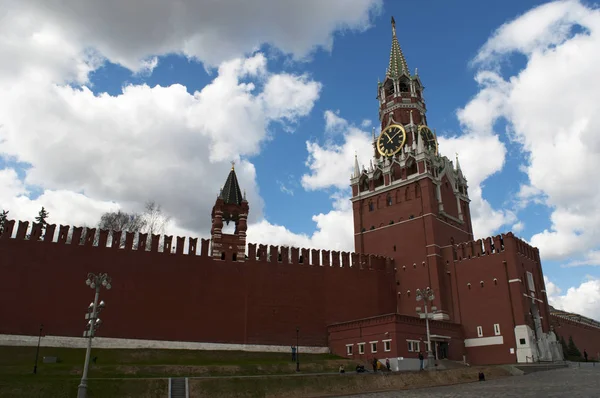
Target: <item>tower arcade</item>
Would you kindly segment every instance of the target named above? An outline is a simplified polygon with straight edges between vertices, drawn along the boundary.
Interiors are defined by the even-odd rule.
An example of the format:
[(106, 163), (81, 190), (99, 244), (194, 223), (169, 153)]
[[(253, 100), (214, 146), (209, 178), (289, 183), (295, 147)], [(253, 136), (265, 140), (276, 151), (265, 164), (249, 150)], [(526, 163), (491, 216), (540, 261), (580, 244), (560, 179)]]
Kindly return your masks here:
[(402, 314), (415, 315), (414, 291), (418, 288), (431, 287), (436, 293), (435, 305), (438, 309), (438, 319), (451, 320), (453, 311), (451, 285), (441, 253), (442, 246), (473, 240), (467, 181), (461, 170), (457, 156), (455, 164), (439, 152), (437, 138), (427, 122), (425, 101), (423, 95), (424, 88), (417, 71), (412, 76), (398, 41), (395, 22), (392, 17), (392, 43), (389, 62), (384, 81), (378, 83), (377, 94), (381, 132), (378, 136), (373, 132), (374, 155), (367, 167), (359, 165), (359, 159), (355, 158), (354, 170), (351, 179), (355, 241), (355, 251), (362, 253), (374, 253), (395, 258), (397, 271), (398, 310)]
[[(226, 180), (225, 184), (221, 189), (211, 213), (212, 222), (211, 233), (211, 256), (216, 259), (230, 259), (234, 261), (244, 261), (245, 257), (246, 242), (247, 220), (249, 210), (249, 206), (245, 196), (241, 192), (235, 171), (233, 161), (231, 170)], [(223, 223), (229, 224), (229, 222), (235, 222), (235, 230), (233, 234), (226, 234), (222, 233)]]

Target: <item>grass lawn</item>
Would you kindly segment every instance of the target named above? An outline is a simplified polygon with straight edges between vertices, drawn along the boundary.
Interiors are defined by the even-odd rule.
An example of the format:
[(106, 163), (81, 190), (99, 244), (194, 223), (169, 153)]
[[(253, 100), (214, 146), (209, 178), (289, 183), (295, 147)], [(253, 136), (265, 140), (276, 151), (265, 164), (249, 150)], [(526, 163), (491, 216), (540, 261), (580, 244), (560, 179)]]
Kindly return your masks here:
[[(96, 365), (90, 364), (89, 379), (89, 397), (165, 397), (168, 383), (164, 378), (171, 377), (253, 375), (279, 375), (295, 373), (295, 363), (291, 362), (291, 354), (226, 351), (156, 350), (148, 349), (92, 349), (91, 357), (98, 357)], [(36, 347), (18, 347), (0, 346), (0, 397), (75, 397), (81, 375), (85, 353), (84, 349), (40, 347), (37, 376), (32, 374), (35, 358)], [(344, 364), (348, 370), (355, 363), (329, 354), (300, 354), (302, 373), (336, 372), (340, 364)], [(59, 357), (59, 363), (42, 363), (43, 356)], [(108, 380), (111, 378), (126, 378), (123, 380)], [(142, 378), (158, 378), (154, 380), (146, 380)]]

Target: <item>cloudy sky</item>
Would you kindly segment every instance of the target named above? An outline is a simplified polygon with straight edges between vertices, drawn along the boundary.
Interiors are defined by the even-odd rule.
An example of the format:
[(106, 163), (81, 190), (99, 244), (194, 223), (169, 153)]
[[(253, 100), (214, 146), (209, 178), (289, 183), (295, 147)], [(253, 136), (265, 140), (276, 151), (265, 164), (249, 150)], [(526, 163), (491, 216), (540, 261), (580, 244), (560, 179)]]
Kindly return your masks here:
[(426, 88), (429, 124), (438, 130), (441, 152), (451, 157), (457, 152), (469, 183), (475, 234), (480, 237), (511, 230), (540, 249), (553, 305), (600, 319), (600, 187), (594, 174), (600, 169), (600, 12), (594, 3), (573, 1), (552, 2), (509, 0), (501, 2), (461, 1), (403, 2), (372, 0), (235, 1), (204, 2), (192, 1), (0, 0), (0, 209), (10, 210), (11, 218), (31, 220), (43, 204), (51, 213), (50, 223), (94, 225), (102, 213), (114, 209), (139, 210), (146, 200), (155, 200), (174, 218), (169, 231), (177, 235), (208, 236), (211, 208), (233, 160), (251, 206), (249, 241), (353, 250), (352, 221), (348, 185), (355, 151), (366, 164), (372, 151), (368, 137), (377, 122), (376, 84), (385, 75), (391, 42), (390, 17), (396, 16), (399, 38), (411, 70), (417, 68)]

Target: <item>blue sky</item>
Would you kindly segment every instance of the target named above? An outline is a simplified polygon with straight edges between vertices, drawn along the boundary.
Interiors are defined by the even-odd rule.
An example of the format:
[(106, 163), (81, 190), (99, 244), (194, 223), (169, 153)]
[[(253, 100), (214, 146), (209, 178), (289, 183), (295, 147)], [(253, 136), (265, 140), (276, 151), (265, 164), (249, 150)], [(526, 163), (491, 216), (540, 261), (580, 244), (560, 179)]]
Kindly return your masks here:
[[(343, 183), (302, 183), (304, 176), (322, 176), (326, 167), (350, 169), (354, 150), (349, 143), (352, 136), (367, 143), (371, 127), (362, 124), (366, 119), (378, 127), (377, 81), (384, 78), (391, 44), (390, 17), (395, 16), (400, 44), (412, 73), (417, 67), (425, 89), (429, 124), (441, 136), (441, 152), (453, 159), (458, 151), (479, 216), (477, 236), (517, 229), (517, 235), (542, 247), (543, 266), (558, 298), (569, 307), (567, 288), (580, 288), (598, 277), (597, 249), (600, 245), (591, 226), (586, 239), (578, 239), (570, 222), (568, 193), (553, 191), (544, 170), (548, 168), (539, 158), (544, 143), (525, 127), (547, 119), (542, 115), (517, 109), (515, 104), (542, 103), (542, 90), (523, 93), (522, 87), (537, 87), (527, 71), (539, 70), (538, 59), (551, 56), (550, 48), (582, 47), (577, 41), (589, 3), (576, 1), (535, 8), (548, 2), (510, 0), (499, 2), (433, 0), (422, 2), (364, 0), (348, 8), (333, 1), (321, 11), (319, 1), (306, 3), (305, 15), (273, 6), (289, 29), (273, 19), (254, 22), (250, 17), (228, 29), (225, 37), (201, 36), (201, 20), (176, 34), (155, 28), (163, 15), (156, 9), (156, 21), (142, 21), (135, 13), (106, 7), (116, 18), (108, 28), (94, 17), (97, 11), (78, 9), (73, 14), (59, 9), (46, 12), (39, 3), (15, 8), (15, 13), (43, 20), (53, 29), (39, 31), (48, 39), (0, 48), (19, 68), (0, 70), (0, 87), (10, 87), (17, 101), (38, 90), (55, 97), (33, 113), (21, 106), (24, 117), (5, 110), (4, 137), (0, 134), (0, 171), (12, 195), (0, 196), (0, 206), (23, 218), (44, 202), (57, 222), (93, 224), (98, 215), (114, 206), (136, 210), (144, 200), (156, 197), (175, 218), (174, 233), (205, 234), (210, 225), (209, 210), (219, 185), (225, 181), (229, 159), (239, 159), (240, 182), (249, 192), (257, 239), (319, 246), (346, 245), (335, 236), (337, 230), (348, 230), (348, 172)], [(208, 89), (218, 82), (221, 92), (231, 89), (235, 96), (243, 84), (254, 85), (239, 105), (219, 114), (218, 107), (182, 123), (180, 118), (199, 91), (209, 99)], [(305, 95), (303, 102), (283, 110), (263, 98), (274, 76), (287, 76), (294, 85), (289, 101)], [(234, 59), (264, 61), (258, 72), (235, 72), (233, 84), (222, 68)], [(316, 168), (307, 141), (331, 157), (348, 152), (344, 161)], [(329, 110), (347, 122), (340, 132), (327, 131), (324, 114)], [(220, 147), (206, 152), (193, 138), (195, 126)], [(247, 109), (262, 109), (264, 120), (239, 115)], [(101, 156), (85, 146), (104, 146), (102, 167), (93, 164)], [(137, 62), (156, 57), (157, 65), (144, 71)], [(122, 135), (121, 143), (110, 148), (113, 130)], [(593, 125), (595, 110), (580, 116)], [(204, 126), (206, 118), (218, 120), (218, 128)], [(591, 151), (589, 165), (598, 165), (597, 152)], [(577, 249), (565, 249), (568, 239), (575, 239)], [(30, 25), (12, 27), (29, 35)], [(474, 78), (494, 75), (494, 79), (479, 83)], [(84, 96), (80, 88), (87, 87), (96, 97)], [(574, 78), (584, 80), (586, 71), (574, 72)], [(35, 56), (19, 54), (30, 46)], [(122, 155), (131, 157), (131, 162), (116, 161)], [(204, 19), (202, 7), (192, 13)], [(78, 211), (64, 211), (67, 202)], [(173, 105), (153, 108), (160, 101)], [(0, 34), (12, 39), (6, 27)], [(600, 308), (596, 300), (590, 313)]]

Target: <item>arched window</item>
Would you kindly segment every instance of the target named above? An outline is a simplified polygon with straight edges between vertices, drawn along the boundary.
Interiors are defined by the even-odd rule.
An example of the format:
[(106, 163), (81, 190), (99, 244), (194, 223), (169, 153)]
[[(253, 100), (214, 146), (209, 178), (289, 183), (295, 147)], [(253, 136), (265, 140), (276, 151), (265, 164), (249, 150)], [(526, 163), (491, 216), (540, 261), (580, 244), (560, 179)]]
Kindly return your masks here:
[(386, 198), (386, 200), (387, 206), (391, 206), (392, 204), (392, 198), (390, 194), (388, 194)]
[(399, 85), (400, 91), (402, 93), (406, 93), (410, 91), (409, 85), (405, 81), (401, 81)]
[(368, 205), (369, 207), (369, 211), (373, 211), (374, 209), (374, 205), (372, 201), (370, 201)]
[(393, 95), (394, 91), (394, 85), (392, 80), (387, 80), (384, 86), (385, 96), (387, 97)]

